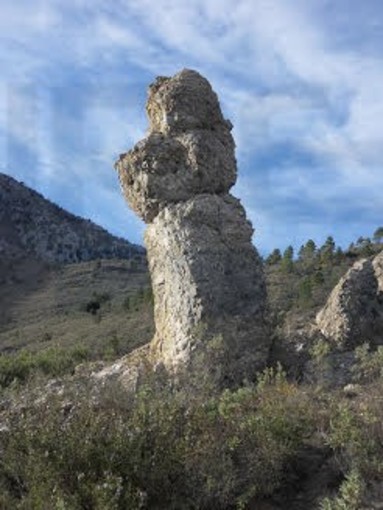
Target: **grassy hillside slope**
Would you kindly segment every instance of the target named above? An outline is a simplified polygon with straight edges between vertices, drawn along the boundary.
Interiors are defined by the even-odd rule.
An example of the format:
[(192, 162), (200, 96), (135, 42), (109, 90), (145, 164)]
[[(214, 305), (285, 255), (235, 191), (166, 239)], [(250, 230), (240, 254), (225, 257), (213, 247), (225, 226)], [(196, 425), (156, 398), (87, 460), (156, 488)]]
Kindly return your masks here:
[(149, 340), (153, 329), (152, 317), (150, 304), (143, 306), (144, 297), (149, 284), (149, 278), (145, 266), (137, 268), (128, 260), (110, 259), (50, 267), (36, 260), (32, 261), (26, 260), (14, 267), (12, 278), (0, 287), (0, 351), (7, 352), (26, 347), (32, 350), (38, 350), (55, 345), (62, 347), (71, 347), (76, 344), (85, 345), (96, 353), (103, 349), (110, 342), (119, 343), (123, 352)]

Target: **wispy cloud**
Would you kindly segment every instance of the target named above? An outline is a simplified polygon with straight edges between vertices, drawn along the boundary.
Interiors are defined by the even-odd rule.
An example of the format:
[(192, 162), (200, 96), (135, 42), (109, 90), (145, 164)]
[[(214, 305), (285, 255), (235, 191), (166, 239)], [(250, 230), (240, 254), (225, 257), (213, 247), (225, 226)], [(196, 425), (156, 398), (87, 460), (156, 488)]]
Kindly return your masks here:
[[(117, 0), (111, 4), (100, 0), (75, 0), (65, 3), (58, 0), (40, 0), (35, 3), (20, 0), (3, 7), (0, 22), (0, 63), (2, 70), (0, 94), (0, 145), (1, 165), (18, 176), (37, 183), (68, 206), (74, 207), (73, 181), (86, 195), (81, 209), (116, 232), (116, 210), (131, 220), (132, 230), (127, 236), (139, 241), (142, 225), (118, 207), (113, 211), (114, 198), (122, 203), (111, 167), (116, 155), (128, 148), (143, 135), (145, 128), (144, 104), (146, 87), (156, 74), (170, 74), (184, 67), (194, 67), (207, 76), (220, 96), (225, 114), (234, 121), (240, 168), (239, 182), (235, 190), (243, 199), (256, 226), (262, 224), (258, 242), (265, 250), (296, 236), (324, 235), (322, 229), (345, 231), (340, 235), (345, 243), (353, 231), (350, 222), (369, 228), (382, 220), (383, 208), (379, 193), (383, 186), (383, 164), (381, 119), (383, 115), (383, 40), (379, 23), (383, 8), (376, 0), (358, 4), (352, 11), (345, 0), (332, 4), (323, 0), (238, 0), (235, 4), (228, 0)], [(95, 208), (89, 196), (108, 204), (104, 212)], [(23, 146), (26, 152), (21, 158), (19, 151)]]

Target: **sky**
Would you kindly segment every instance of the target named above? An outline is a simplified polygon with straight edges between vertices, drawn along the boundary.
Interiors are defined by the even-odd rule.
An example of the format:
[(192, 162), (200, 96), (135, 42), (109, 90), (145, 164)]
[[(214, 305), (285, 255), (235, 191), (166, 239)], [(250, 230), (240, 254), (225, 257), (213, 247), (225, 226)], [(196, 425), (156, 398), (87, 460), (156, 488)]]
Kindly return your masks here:
[(113, 163), (116, 159), (144, 137), (147, 127), (145, 108), (147, 87), (159, 75), (171, 76), (183, 68), (196, 69), (208, 79), (219, 96), (224, 115), (233, 122), (239, 178), (231, 193), (240, 198), (255, 229), (253, 241), (262, 254), (291, 244), (296, 248), (311, 238), (320, 246), (330, 234), (343, 248), (360, 236), (370, 236), (383, 222), (383, 5), (381, 0), (46, 0), (0, 0), (0, 171), (9, 174), (75, 214), (91, 219), (115, 234), (142, 245), (145, 226), (129, 209), (122, 196)]

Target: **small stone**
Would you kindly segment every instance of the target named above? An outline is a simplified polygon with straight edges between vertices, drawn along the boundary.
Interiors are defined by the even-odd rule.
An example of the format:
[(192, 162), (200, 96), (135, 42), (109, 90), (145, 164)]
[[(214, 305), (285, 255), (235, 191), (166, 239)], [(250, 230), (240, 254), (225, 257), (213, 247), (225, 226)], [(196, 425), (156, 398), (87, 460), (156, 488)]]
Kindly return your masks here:
[(356, 397), (361, 391), (361, 386), (357, 384), (353, 384), (351, 383), (344, 386), (343, 391), (343, 392), (347, 397), (352, 398)]

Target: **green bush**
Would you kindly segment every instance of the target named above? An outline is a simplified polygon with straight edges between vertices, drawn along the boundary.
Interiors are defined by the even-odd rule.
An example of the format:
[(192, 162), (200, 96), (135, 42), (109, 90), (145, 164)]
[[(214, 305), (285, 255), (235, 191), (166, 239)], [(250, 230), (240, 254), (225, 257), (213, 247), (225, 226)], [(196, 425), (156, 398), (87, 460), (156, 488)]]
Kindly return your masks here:
[(328, 342), (321, 338), (320, 338), (314, 342), (309, 351), (312, 359), (317, 363), (319, 364), (324, 361), (323, 360), (331, 351), (331, 346)]
[(52, 347), (35, 353), (27, 350), (21, 350), (14, 354), (0, 354), (0, 387), (4, 388), (8, 386), (12, 383), (25, 383), (31, 376), (39, 373), (52, 377), (56, 377), (72, 371), (76, 365), (85, 360), (90, 356), (87, 348), (82, 346), (78, 346), (70, 349), (66, 349), (57, 347)]
[(382, 382), (376, 386), (370, 386), (360, 399), (355, 401), (335, 401), (332, 408), (329, 412), (329, 423), (327, 431), (327, 442), (337, 455), (340, 465), (345, 473), (356, 469), (365, 481), (376, 478), (381, 479), (383, 472), (383, 430), (381, 426), (383, 419), (383, 411), (381, 403)]
[(359, 510), (362, 502), (362, 497), (365, 489), (363, 480), (357, 470), (352, 470), (341, 485), (339, 489), (338, 494), (335, 498), (325, 498), (321, 505), (321, 510)]
[[(344, 479), (335, 497), (322, 500), (322, 510), (356, 510), (368, 492), (370, 481), (383, 479), (383, 412), (381, 404), (383, 380), (379, 378), (351, 399), (338, 390), (330, 391), (293, 384), (278, 365), (258, 375), (256, 384), (221, 392), (212, 386), (199, 370), (194, 377), (176, 382), (168, 381), (164, 373), (146, 373), (137, 392), (131, 394), (115, 383), (87, 388), (75, 379), (62, 396), (51, 393), (47, 399), (41, 399), (41, 388), (32, 396), (24, 389), (22, 410), (9, 415), (7, 426), (0, 429), (0, 507), (20, 509), (121, 510), (132, 509), (209, 510), (247, 507), (283, 488), (296, 475), (294, 468), (309, 448), (322, 449), (326, 458), (330, 450)], [(45, 373), (56, 373), (72, 366), (65, 356), (53, 362), (56, 357), (46, 351), (44, 361), (37, 363), (35, 355), (22, 353), (12, 372), (22, 379), (32, 366)], [(219, 339), (212, 343), (213, 355), (221, 356)], [(327, 351), (321, 343), (313, 348), (320, 358)]]
[(110, 294), (106, 292), (93, 292), (92, 297), (88, 302), (82, 305), (80, 309), (85, 312), (90, 313), (93, 315), (97, 315), (97, 312), (102, 308), (100, 307), (106, 303), (110, 302), (111, 298)]
[(376, 351), (371, 351), (370, 347), (368, 343), (364, 343), (363, 345), (356, 348), (355, 351), (356, 363), (353, 370), (360, 381), (367, 382), (373, 381), (375, 379), (383, 376), (383, 346), (379, 346)]
[[(1, 435), (0, 490), (11, 509), (55, 508), (108, 510), (148, 508), (167, 509), (222, 509), (235, 505), (244, 506), (254, 497), (270, 494), (280, 483), (285, 465), (312, 432), (313, 422), (309, 399), (295, 386), (286, 381), (283, 373), (279, 370), (265, 372), (257, 386), (248, 386), (234, 391), (228, 390), (214, 396), (171, 388), (159, 378), (147, 381), (136, 395), (121, 397), (118, 387), (113, 387), (94, 405), (88, 394), (51, 398), (48, 407), (35, 405), (15, 420), (11, 434)], [(65, 407), (62, 399), (77, 403)]]

